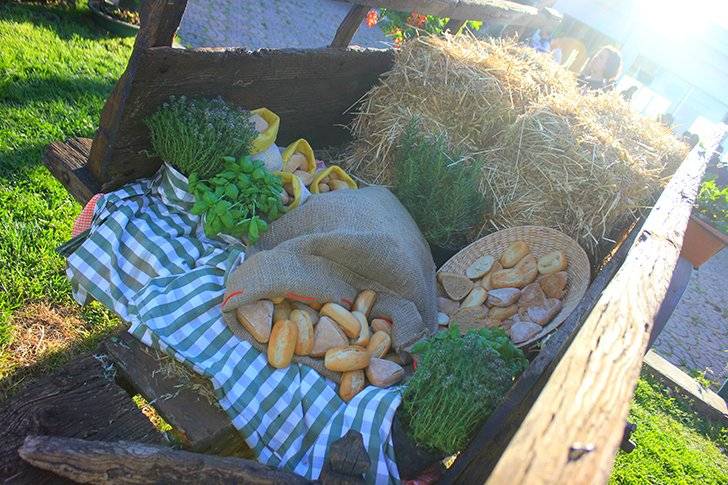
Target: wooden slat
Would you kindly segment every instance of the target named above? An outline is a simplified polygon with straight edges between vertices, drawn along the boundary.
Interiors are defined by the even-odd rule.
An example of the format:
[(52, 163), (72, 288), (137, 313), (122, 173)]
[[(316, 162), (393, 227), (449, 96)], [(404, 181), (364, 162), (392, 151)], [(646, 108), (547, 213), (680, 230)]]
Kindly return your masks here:
[(359, 27), (366, 16), (370, 8), (369, 6), (354, 4), (350, 9), (338, 28), (330, 47), (347, 47), (350, 43)]
[(113, 189), (135, 178), (152, 175), (161, 162), (146, 155), (150, 148), (148, 130), (143, 121), (172, 95), (201, 96), (221, 96), (230, 103), (251, 109), (266, 106), (282, 118), (277, 144), (285, 145), (299, 138), (306, 138), (314, 148), (343, 143), (348, 137), (348, 132), (339, 125), (348, 123), (351, 118), (343, 113), (375, 84), (380, 74), (391, 68), (393, 57), (391, 50), (326, 48), (306, 50), (264, 50), (253, 52), (242, 49), (177, 49), (161, 47), (145, 50), (140, 57), (140, 66), (136, 73), (113, 147), (104, 163), (106, 178), (101, 180), (104, 190)]
[(208, 400), (202, 393), (191, 388), (206, 389), (208, 395), (213, 395), (211, 383), (206, 379), (196, 375), (191, 376), (191, 386), (180, 385), (179, 379), (163, 371), (160, 356), (125, 331), (116, 336), (108, 339), (104, 342), (104, 350), (116, 368), (119, 380), (130, 392), (141, 394), (157, 411), (163, 418), (186, 438), (186, 447), (194, 451), (228, 455), (235, 454), (248, 449), (242, 437), (232, 424), (230, 419), (222, 409)]
[(162, 443), (162, 438), (150, 422), (133, 403), (129, 395), (114, 382), (113, 376), (104, 365), (102, 356), (86, 355), (67, 364), (57, 371), (28, 385), (25, 390), (6, 401), (0, 411), (0, 482), (7, 480), (17, 483), (66, 483), (53, 474), (35, 468), (20, 459), (16, 451), (27, 435), (41, 433), (64, 437), (86, 438), (111, 441), (122, 440), (131, 440), (149, 443)]
[(92, 140), (85, 138), (72, 138), (65, 142), (55, 141), (48, 146), (44, 155), (44, 163), (55, 177), (62, 183), (76, 200), (83, 205), (95, 194), (100, 192), (100, 186), (88, 168), (87, 163)]
[[(706, 155), (696, 149), (688, 156), (670, 182), (647, 218), (624, 263), (598, 301), (554, 371), (488, 479), (490, 484), (531, 483), (606, 483), (622, 437), (630, 402), (654, 319), (665, 294), (679, 254), (685, 229), (706, 163)], [(464, 476), (467, 482), (483, 481), (484, 476), (475, 473)]]
[(123, 136), (121, 121), (126, 112), (132, 84), (140, 65), (140, 56), (145, 49), (152, 47), (171, 46), (174, 36), (186, 7), (187, 0), (146, 0), (141, 3), (141, 10), (140, 29), (135, 39), (134, 47), (125, 71), (115, 86), (103, 108), (99, 125), (90, 153), (88, 167), (94, 178), (102, 183), (109, 179), (109, 162), (115, 149), (117, 137)]
[(221, 457), (176, 450), (166, 447), (127, 441), (111, 442), (63, 438), (48, 436), (28, 436), (19, 452), (22, 458), (36, 466), (81, 483), (106, 484), (237, 484), (279, 484), (294, 485), (311, 483), (303, 477), (250, 460), (230, 457)]
[(459, 19), (492, 21), (511, 25), (550, 28), (557, 26), (562, 21), (562, 15), (550, 8), (537, 8), (513, 2), (502, 0), (356, 0), (358, 4), (374, 7), (390, 8), (396, 10), (408, 12), (416, 12), (420, 14)]
[(600, 271), (590, 285), (581, 301), (567, 319), (545, 342), (540, 351), (481, 428), (469, 445), (459, 456), (443, 477), (442, 483), (448, 484), (476, 477), (482, 483), (494, 467), (513, 436), (521, 425), (524, 418), (546, 384), (561, 356), (565, 353), (582, 324), (594, 307), (605, 289), (626, 259), (628, 252), (640, 231), (638, 225), (633, 227), (607, 264)]

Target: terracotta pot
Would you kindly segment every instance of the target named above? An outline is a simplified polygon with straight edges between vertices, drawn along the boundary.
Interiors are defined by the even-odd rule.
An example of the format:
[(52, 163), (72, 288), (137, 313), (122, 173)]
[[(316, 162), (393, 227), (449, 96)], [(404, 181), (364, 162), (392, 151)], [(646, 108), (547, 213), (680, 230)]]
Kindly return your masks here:
[(703, 264), (728, 244), (728, 236), (712, 226), (696, 215), (691, 215), (685, 234), (681, 252), (681, 256), (689, 261), (696, 269)]

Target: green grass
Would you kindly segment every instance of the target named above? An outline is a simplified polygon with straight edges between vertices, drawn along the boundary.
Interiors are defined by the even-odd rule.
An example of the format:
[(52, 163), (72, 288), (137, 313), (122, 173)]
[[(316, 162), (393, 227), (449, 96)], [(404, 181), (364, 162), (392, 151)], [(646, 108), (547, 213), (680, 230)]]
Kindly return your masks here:
[[(56, 6), (3, 3), (0, 7), (0, 269), (0, 380), (14, 370), (6, 358), (13, 341), (13, 315), (30, 303), (43, 302), (51, 306), (73, 305), (62, 258), (55, 254), (54, 249), (69, 238), (73, 220), (81, 208), (41, 163), (44, 147), (52, 141), (75, 136), (93, 137), (103, 103), (126, 65), (133, 39), (114, 37), (96, 28), (86, 7), (67, 8)], [(108, 315), (86, 311), (81, 317), (93, 328), (109, 329)]]
[(673, 397), (671, 391), (652, 378), (644, 375), (638, 382), (630, 414), (629, 421), (638, 425), (632, 436), (638, 447), (630, 453), (618, 452), (610, 483), (617, 484), (728, 484), (728, 428), (722, 428), (692, 411), (683, 399)]

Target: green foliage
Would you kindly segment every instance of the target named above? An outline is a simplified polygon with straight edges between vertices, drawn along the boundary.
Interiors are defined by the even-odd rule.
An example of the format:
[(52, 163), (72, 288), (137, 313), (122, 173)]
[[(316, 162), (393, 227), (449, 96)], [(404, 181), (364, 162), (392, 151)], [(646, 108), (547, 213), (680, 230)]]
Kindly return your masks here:
[[(14, 327), (10, 319), (23, 307), (32, 302), (43, 301), (55, 306), (74, 305), (65, 273), (65, 261), (54, 249), (70, 237), (72, 224), (81, 207), (41, 163), (45, 148), (50, 142), (76, 136), (93, 137), (104, 102), (127, 63), (134, 39), (110, 36), (95, 26), (84, 3), (78, 7), (0, 2), (0, 269), (0, 381), (16, 370), (4, 349), (14, 337)], [(109, 330), (101, 320), (84, 313), (83, 318), (93, 329)]]
[[(415, 12), (409, 13), (390, 9), (382, 8), (380, 10), (378, 23), (385, 34), (393, 38), (396, 43), (398, 44), (405, 40), (420, 34), (424, 33), (436, 35), (442, 33), (445, 26), (449, 20), (449, 18), (430, 15), (421, 15)], [(482, 21), (469, 21), (465, 24), (472, 30), (479, 30), (482, 25)]]
[(712, 225), (724, 233), (728, 234), (728, 186), (723, 187), (719, 187), (714, 180), (707, 180), (701, 186), (697, 202), (697, 212), (706, 219)]
[(248, 155), (237, 160), (233, 157), (223, 157), (224, 169), (208, 180), (200, 180), (195, 172), (189, 176), (189, 188), (195, 195), (196, 201), (190, 212), (197, 215), (205, 214), (205, 233), (211, 237), (221, 233), (227, 234), (241, 239), (245, 238), (249, 244), (254, 244), (268, 228), (267, 222), (277, 219), (285, 210), (280, 197), (283, 190), (281, 180), (266, 170), (262, 162), (257, 160), (253, 161)]
[(452, 454), (464, 449), (478, 425), (490, 415), (512, 384), (514, 378), (526, 368), (528, 363), (521, 350), (515, 347), (503, 330), (487, 328), (470, 331), (462, 337), (456, 325), (414, 345), (413, 353), (419, 354), (416, 370), (404, 391), (402, 400), (403, 420), (412, 438), (421, 446), (448, 454)]
[(684, 396), (678, 396), (648, 375), (643, 375), (638, 382), (628, 420), (638, 426), (632, 437), (638, 447), (630, 453), (618, 452), (610, 481), (611, 484), (669, 484), (673, 483), (720, 484), (728, 483), (728, 458), (725, 454), (728, 449), (728, 429), (697, 414), (689, 406)]
[(401, 139), (395, 171), (395, 194), (408, 210), (418, 225), (426, 240), (432, 245), (445, 248), (458, 248), (468, 241), (468, 233), (482, 221), (486, 201), (478, 188), (481, 166), (480, 162), (474, 160), (466, 161), (458, 154), (449, 150), (444, 136), (436, 137), (427, 137), (419, 131), (417, 122), (413, 120), (408, 126)]
[(153, 149), (161, 159), (172, 164), (187, 176), (195, 172), (202, 178), (210, 178), (223, 169), (222, 159), (226, 156), (240, 157), (250, 154), (251, 145), (257, 134), (248, 111), (232, 107), (219, 97), (213, 99), (177, 97), (172, 96), (158, 111), (147, 119), (146, 123), (150, 130)]

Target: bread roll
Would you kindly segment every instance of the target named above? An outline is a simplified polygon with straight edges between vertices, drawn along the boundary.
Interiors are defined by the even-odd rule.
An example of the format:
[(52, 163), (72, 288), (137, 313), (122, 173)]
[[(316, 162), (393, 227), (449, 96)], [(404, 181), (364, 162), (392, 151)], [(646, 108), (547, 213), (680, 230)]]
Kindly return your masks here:
[(359, 322), (360, 326), (360, 331), (358, 336), (356, 339), (352, 340), (352, 344), (364, 347), (368, 345), (370, 338), (370, 333), (369, 324), (364, 314), (358, 311), (353, 311), (352, 314)]
[(487, 304), (490, 306), (506, 307), (516, 303), (520, 296), (521, 292), (518, 288), (499, 288), (498, 289), (494, 289), (488, 292)]
[(390, 335), (386, 332), (382, 331), (377, 331), (371, 336), (367, 349), (371, 354), (374, 357), (380, 358), (387, 354), (390, 348), (391, 344), (391, 339)]
[(487, 290), (493, 289), (491, 278), (494, 273), (503, 269), (502, 265), (498, 262), (495, 262), (490, 270), (478, 283), (480, 286)]
[(324, 364), (327, 369), (338, 372), (345, 372), (363, 369), (369, 365), (371, 357), (370, 352), (364, 348), (356, 346), (344, 346), (330, 349), (325, 353)]
[(524, 342), (539, 334), (541, 330), (541, 326), (529, 321), (519, 321), (511, 325), (509, 330), (510, 332), (511, 338), (515, 344)]
[(313, 175), (305, 171), (301, 170), (298, 170), (293, 173), (299, 178), (299, 179), (303, 184), (303, 185), (307, 187), (312, 183), (313, 179)]
[(565, 290), (568, 280), (568, 273), (565, 271), (560, 271), (558, 272), (549, 274), (539, 278), (538, 282), (545, 295), (551, 298), (556, 298), (561, 299), (565, 294)]
[(282, 303), (285, 299), (285, 297), (278, 296), (276, 297), (271, 297), (270, 300), (274, 305)]
[(392, 328), (392, 324), (385, 319), (376, 318), (371, 321), (371, 331), (374, 333), (381, 331), (385, 332), (391, 336)]
[(305, 169), (308, 164), (307, 160), (304, 154), (298, 152), (294, 152), (290, 157), (284, 166), (283, 171), (294, 173), (296, 171)]
[(273, 321), (276, 322), (280, 320), (286, 320), (290, 319), (291, 307), (290, 303), (287, 299), (281, 302), (274, 305)]
[(562, 304), (560, 300), (553, 298), (549, 298), (545, 300), (544, 304), (537, 306), (532, 306), (527, 309), (528, 318), (533, 322), (542, 326), (547, 324), (558, 314), (562, 307)]
[(366, 380), (364, 370), (354, 370), (354, 371), (343, 372), (339, 386), (339, 395), (344, 402), (348, 402), (366, 387)]
[(342, 180), (330, 180), (329, 185), (332, 191), (333, 190), (350, 190), (351, 188), (348, 183)]
[(518, 301), (518, 305), (519, 309), (527, 309), (528, 307), (542, 305), (545, 300), (545, 296), (538, 282), (533, 282), (522, 289), (521, 295)]
[(328, 349), (345, 346), (349, 343), (346, 336), (338, 325), (328, 317), (322, 316), (316, 326), (314, 334), (314, 346), (310, 353), (311, 357), (323, 357)]
[(291, 304), (292, 309), (299, 310), (303, 311), (308, 314), (310, 318), (313, 325), (315, 326), (319, 319), (319, 315), (318, 311), (303, 303), (302, 302), (292, 301)]
[(492, 320), (501, 321), (509, 318), (516, 314), (518, 310), (518, 305), (514, 304), (507, 307), (493, 307), (488, 311), (487, 318)]
[(310, 316), (305, 311), (299, 310), (293, 310), (290, 314), (290, 320), (296, 324), (298, 328), (298, 334), (297, 343), (295, 347), (295, 354), (303, 356), (311, 354), (314, 344), (314, 328)]
[(372, 358), (369, 365), (366, 370), (366, 374), (367, 378), (371, 384), (378, 387), (385, 388), (397, 383), (404, 377), (404, 369), (396, 363), (386, 359), (376, 358)]
[(322, 307), (323, 306), (322, 303), (316, 302), (307, 302), (307, 305), (313, 309), (319, 312)]
[(495, 258), (490, 255), (483, 255), (470, 264), (466, 270), (466, 276), (471, 279), (478, 279), (483, 277), (490, 271), (492, 267), (495, 262)]
[(318, 184), (318, 189), (320, 193), (325, 193), (330, 191), (331, 190), (328, 184), (319, 182), (321, 183)]
[(438, 310), (441, 312), (446, 314), (450, 316), (456, 312), (460, 307), (459, 303), (448, 298), (442, 297), (438, 297)]
[(524, 257), (530, 252), (530, 251), (526, 243), (522, 241), (515, 241), (508, 246), (501, 256), (500, 263), (504, 269), (512, 268)]
[(298, 328), (296, 324), (289, 320), (279, 320), (273, 326), (268, 345), (267, 352), (268, 361), (270, 365), (276, 368), (284, 368), (290, 365), (296, 347), (298, 336)]
[(360, 292), (357, 296), (354, 302), (353, 307), (353, 311), (358, 311), (362, 313), (368, 319), (371, 310), (376, 300), (376, 293), (372, 290), (367, 289)]
[(553, 251), (545, 255), (538, 259), (537, 266), (538, 272), (543, 275), (554, 273), (566, 270), (568, 266), (568, 261), (565, 254), (561, 251), (557, 250), (558, 251)]
[(472, 288), (474, 283), (468, 278), (466, 276), (454, 273), (444, 272), (437, 273), (437, 278), (446, 293), (451, 299), (459, 301), (466, 297)]
[(239, 306), (236, 310), (236, 317), (239, 323), (260, 343), (267, 343), (270, 337), (274, 310), (274, 304), (268, 300), (261, 300), (259, 301)]
[(320, 315), (329, 317), (333, 320), (342, 328), (347, 337), (352, 338), (358, 337), (360, 330), (360, 325), (358, 320), (353, 316), (349, 310), (338, 304), (334, 303), (326, 303), (320, 310)]
[(464, 308), (482, 305), (485, 302), (489, 292), (480, 286), (474, 286), (470, 293), (468, 295), (463, 301), (460, 308)]
[(482, 305), (469, 307), (459, 309), (455, 314), (451, 316), (449, 325), (452, 326), (457, 325), (463, 334), (470, 329), (484, 327), (487, 313), (486, 308)]

